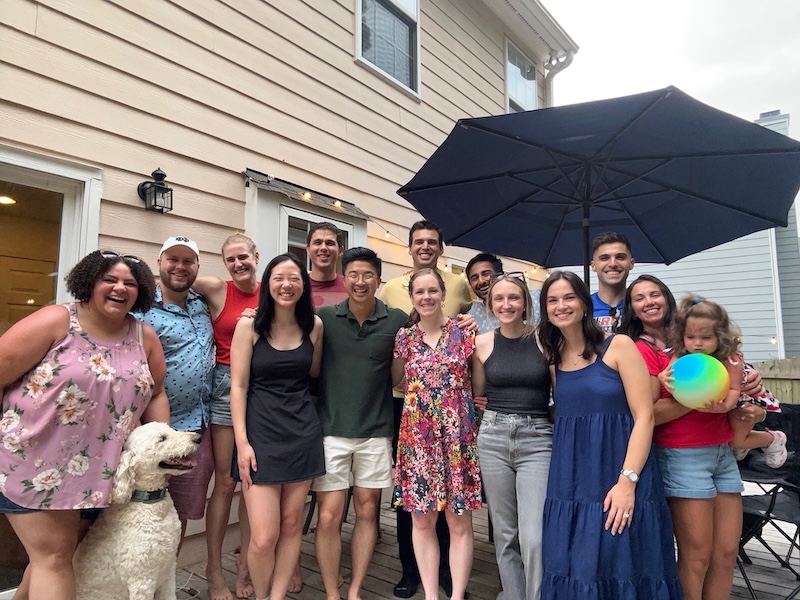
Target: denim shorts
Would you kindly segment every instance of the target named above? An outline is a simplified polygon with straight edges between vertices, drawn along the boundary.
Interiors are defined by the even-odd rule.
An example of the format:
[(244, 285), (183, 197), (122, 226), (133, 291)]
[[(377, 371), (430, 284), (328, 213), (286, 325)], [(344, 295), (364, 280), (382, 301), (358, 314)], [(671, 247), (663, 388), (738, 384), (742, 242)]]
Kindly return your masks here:
[(213, 377), (212, 392), (210, 403), (210, 423), (216, 425), (232, 426), (232, 422), (230, 408), (230, 391), (231, 387), (230, 366), (217, 363), (214, 369)]
[(718, 493), (731, 493), (740, 494), (744, 489), (737, 463), (730, 448), (726, 443), (721, 445), (687, 448), (667, 448), (655, 446), (655, 453), (658, 460), (667, 497), (698, 499), (714, 499)]
[(4, 494), (0, 493), (0, 514), (27, 514), (37, 512), (39, 510), (24, 507), (17, 504), (7, 498)]
[[(41, 511), (38, 509), (26, 508), (15, 503), (6, 497), (4, 494), (0, 493), (0, 514), (29, 514)], [(80, 512), (80, 518), (83, 520), (88, 520), (95, 521), (102, 510), (98, 508), (96, 509), (82, 509)]]

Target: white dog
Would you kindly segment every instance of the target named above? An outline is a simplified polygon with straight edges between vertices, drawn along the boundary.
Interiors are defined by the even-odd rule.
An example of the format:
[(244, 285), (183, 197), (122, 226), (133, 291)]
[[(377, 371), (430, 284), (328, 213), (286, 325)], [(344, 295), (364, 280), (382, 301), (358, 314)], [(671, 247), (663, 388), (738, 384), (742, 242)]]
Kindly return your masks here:
[(126, 441), (115, 476), (111, 505), (103, 511), (77, 549), (74, 562), (78, 600), (174, 600), (176, 596), (175, 582), (176, 554), (180, 538), (180, 523), (172, 501), (166, 490), (168, 475), (180, 475), (193, 467), (185, 458), (199, 448), (200, 435), (192, 432), (177, 432), (165, 424), (153, 422), (134, 429)]

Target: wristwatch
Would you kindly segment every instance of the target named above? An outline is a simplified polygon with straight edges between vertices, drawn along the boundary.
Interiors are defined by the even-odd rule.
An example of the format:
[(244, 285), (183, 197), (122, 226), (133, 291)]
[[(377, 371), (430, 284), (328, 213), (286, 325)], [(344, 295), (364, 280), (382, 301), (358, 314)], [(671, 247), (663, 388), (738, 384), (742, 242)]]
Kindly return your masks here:
[(628, 469), (622, 469), (620, 473), (624, 476), (628, 478), (634, 484), (638, 482), (639, 478), (639, 474), (632, 470)]

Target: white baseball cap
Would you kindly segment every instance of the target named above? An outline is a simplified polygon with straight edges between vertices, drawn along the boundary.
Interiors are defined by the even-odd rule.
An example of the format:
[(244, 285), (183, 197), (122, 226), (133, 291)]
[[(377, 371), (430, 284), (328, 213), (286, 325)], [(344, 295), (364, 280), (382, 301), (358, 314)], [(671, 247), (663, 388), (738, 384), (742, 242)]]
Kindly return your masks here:
[(175, 237), (171, 237), (166, 240), (162, 246), (159, 254), (159, 258), (166, 250), (176, 246), (184, 246), (189, 248), (196, 254), (199, 260), (199, 250), (196, 242), (184, 236), (177, 236)]

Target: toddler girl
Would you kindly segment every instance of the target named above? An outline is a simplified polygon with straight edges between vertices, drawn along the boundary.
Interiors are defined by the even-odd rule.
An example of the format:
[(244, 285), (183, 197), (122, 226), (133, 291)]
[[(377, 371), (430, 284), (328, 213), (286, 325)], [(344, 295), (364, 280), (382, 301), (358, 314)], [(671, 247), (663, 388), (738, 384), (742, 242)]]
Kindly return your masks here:
[[(700, 353), (709, 355), (719, 360), (727, 369), (730, 379), (730, 389), (721, 402), (709, 402), (700, 410), (713, 413), (725, 413), (746, 402), (750, 402), (767, 410), (779, 410), (777, 400), (768, 393), (754, 397), (740, 392), (745, 365), (743, 356), (739, 350), (740, 342), (739, 332), (722, 306), (695, 295), (689, 295), (681, 301), (671, 334), (672, 362), (689, 353)], [(786, 435), (780, 431), (753, 431), (747, 422), (728, 415), (728, 421), (735, 435), (730, 443), (740, 461), (751, 448), (762, 448), (766, 455), (766, 463), (770, 468), (782, 467), (787, 458)], [(672, 367), (659, 374), (659, 378), (667, 390), (672, 393)]]

